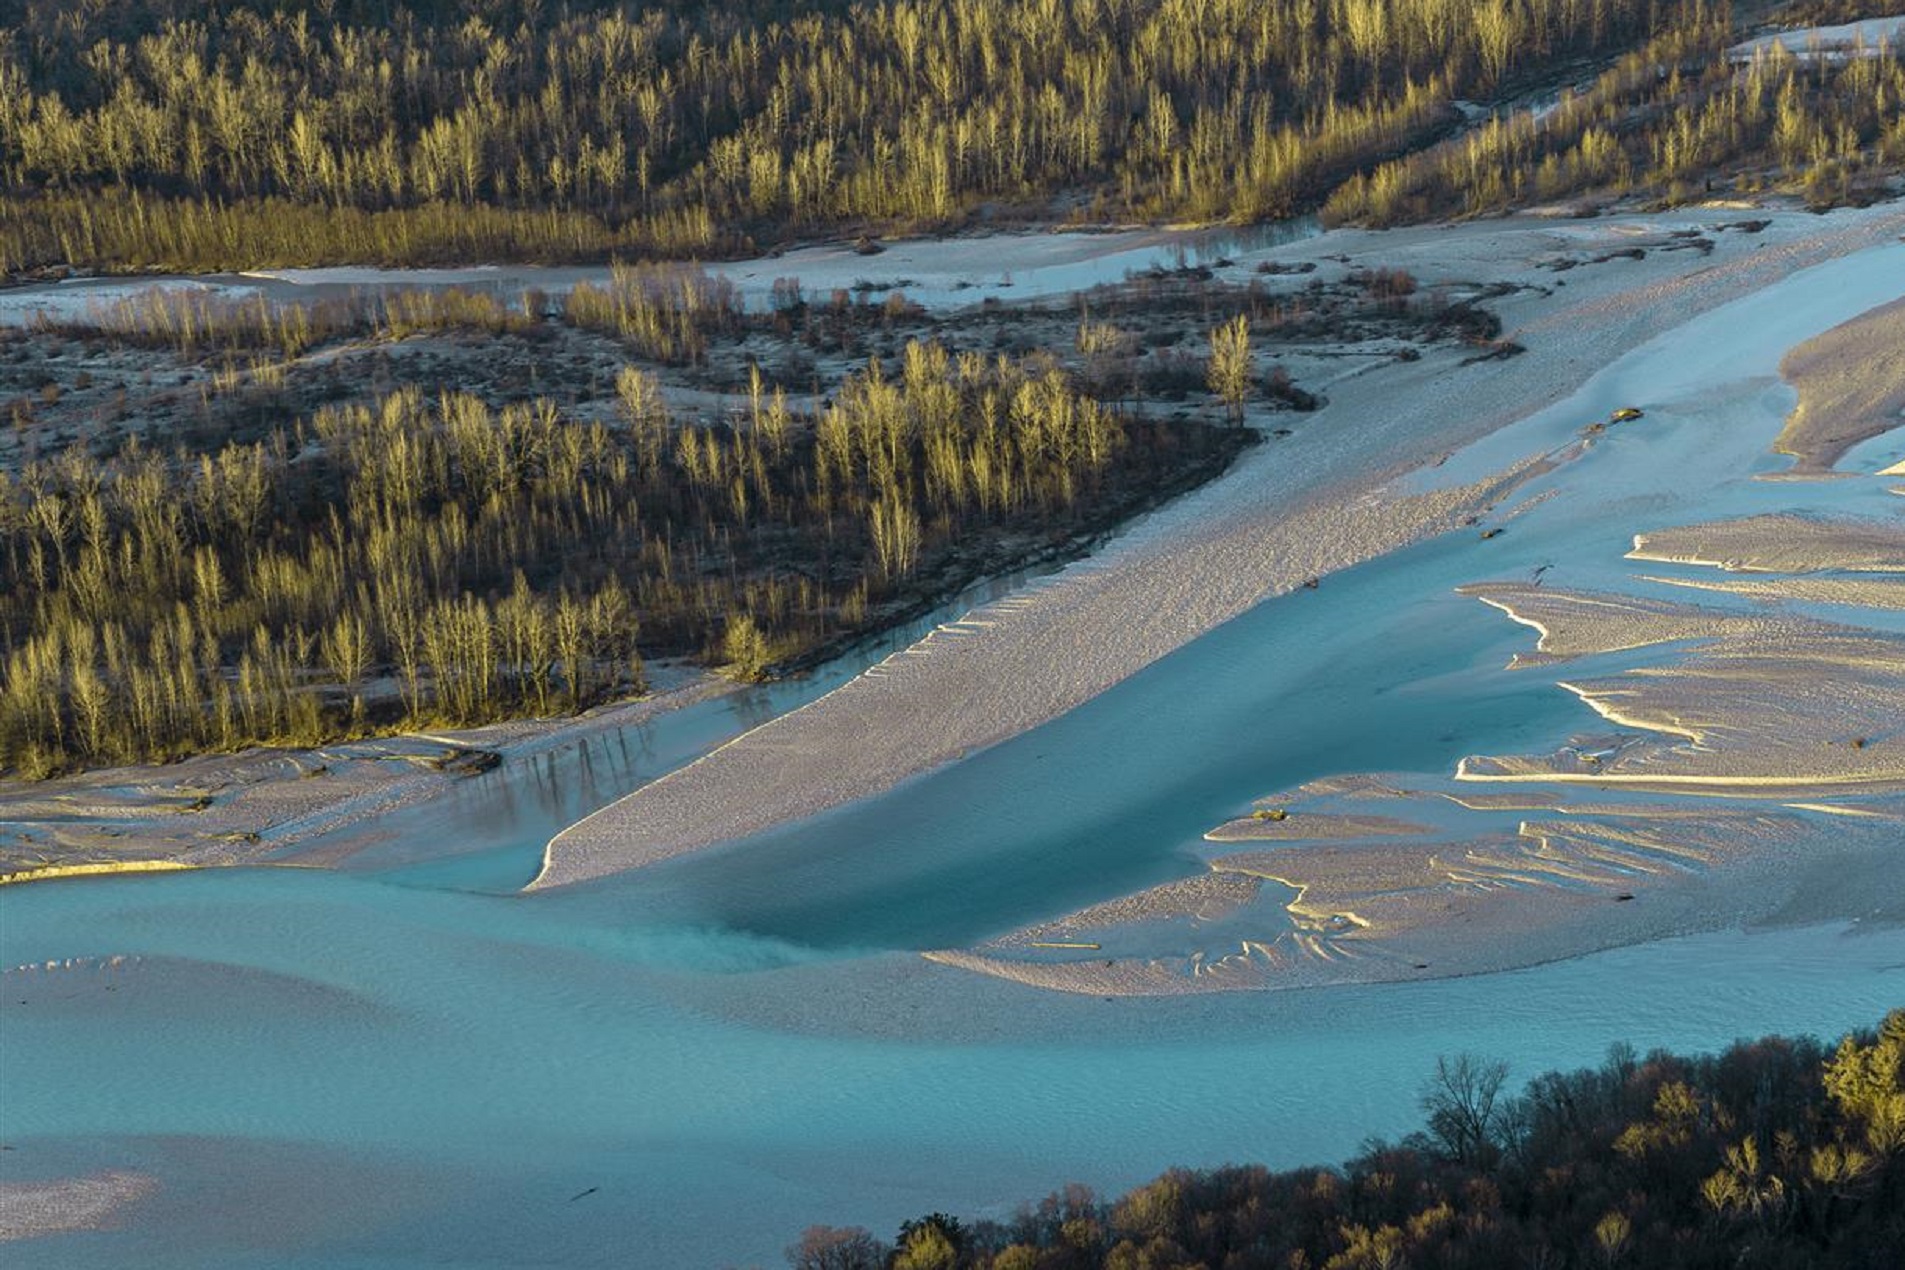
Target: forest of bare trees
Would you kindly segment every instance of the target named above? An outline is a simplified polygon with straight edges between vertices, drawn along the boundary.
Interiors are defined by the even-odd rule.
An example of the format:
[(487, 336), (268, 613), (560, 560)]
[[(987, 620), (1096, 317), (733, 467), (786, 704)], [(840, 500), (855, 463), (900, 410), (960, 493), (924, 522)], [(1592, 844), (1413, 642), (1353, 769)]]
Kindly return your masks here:
[[(744, 678), (868, 625), (870, 611), (980, 526), (1040, 543), (1104, 519), (1103, 502), (1145, 497), (1202, 454), (1228, 456), (1241, 442), (1202, 425), (1125, 419), (1081, 393), (1050, 359), (990, 357), (914, 340), (890, 368), (876, 359), (840, 383), (818, 411), (755, 379), (745, 412), (725, 423), (672, 420), (653, 374), (630, 364), (614, 384), (621, 416), (613, 422), (573, 420), (544, 399), (494, 408), (468, 393), (400, 389), (368, 405), (335, 405), (275, 427), (264, 440), (195, 452), (130, 443), (103, 460), (82, 440), (0, 479), (0, 767), (31, 773), (268, 741), (313, 742), (370, 724), (474, 723), (507, 715), (571, 709), (642, 685), (642, 648), (727, 662)], [(604, 321), (644, 322), (639, 278), (598, 300)], [(652, 319), (688, 337), (701, 328), (679, 296)]]
[(1637, 1054), (1619, 1045), (1598, 1068), (1539, 1074), (1517, 1095), (1505, 1084), (1506, 1066), (1464, 1055), (1442, 1060), (1422, 1092), (1425, 1128), (1399, 1143), (1373, 1143), (1345, 1167), (1273, 1171), (1249, 1164), (1201, 1171), (1176, 1169), (1107, 1203), (1082, 1186), (1066, 1187), (1004, 1222), (967, 1223), (940, 1212), (903, 1223), (892, 1245), (861, 1228), (812, 1227), (786, 1251), (793, 1270), (1399, 1270), (1404, 1267), (1696, 1270), (1873, 1270), (1894, 1266), (1905, 1239), (1905, 1011), (1892, 1011), (1875, 1030), (1855, 1032), (1830, 1048), (1808, 1038), (1740, 1042), (1718, 1055)]
[(1565, 95), (1549, 114), (1519, 113), (1496, 119), (1456, 140), (1395, 160), (1341, 185), (1324, 210), (1332, 220), (1394, 224), (1437, 215), (1498, 213), (1516, 206), (1590, 193), (1635, 193), (1674, 203), (1724, 193), (1751, 194), (1778, 187), (1795, 189), (1820, 208), (1881, 192), (1905, 158), (1905, 50), (1870, 50), (1871, 56), (1832, 58), (1798, 56), (1780, 45), (1737, 65), (1727, 54), (1739, 33), (1718, 11), (1705, 22), (1676, 30), (1623, 57), (1583, 93)]
[(847, 225), (928, 227), (956, 223), (983, 207), (1049, 210), (1055, 196), (1080, 192), (1074, 215), (1248, 221), (1314, 206), (1347, 177), (1438, 135), (1457, 117), (1450, 104), (1585, 58), (1610, 57), (1672, 30), (1705, 30), (1728, 12), (1706, 0), (1124, 0), (916, 0), (781, 8), (289, 3), (86, 5), (17, 0), (0, 6), (0, 268), (53, 264), (191, 270), (336, 260), (408, 261), (705, 254)]

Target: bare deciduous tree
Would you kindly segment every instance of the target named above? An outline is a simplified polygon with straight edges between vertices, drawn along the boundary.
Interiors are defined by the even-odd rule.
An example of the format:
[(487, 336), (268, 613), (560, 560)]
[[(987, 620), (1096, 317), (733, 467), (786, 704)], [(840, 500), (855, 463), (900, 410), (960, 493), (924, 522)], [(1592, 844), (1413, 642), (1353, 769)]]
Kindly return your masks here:
[(1428, 1132), (1433, 1142), (1450, 1158), (1463, 1164), (1484, 1166), (1500, 1155), (1505, 1135), (1507, 1109), (1503, 1097), (1508, 1070), (1507, 1063), (1466, 1053), (1438, 1057), (1435, 1072), (1420, 1095), (1420, 1104), (1428, 1118)]
[(1211, 331), (1210, 338), (1211, 350), (1207, 373), (1207, 382), (1212, 392), (1225, 402), (1232, 421), (1241, 421), (1244, 403), (1250, 391), (1253, 365), (1248, 317), (1241, 314)]
[(797, 1243), (788, 1247), (785, 1254), (792, 1270), (882, 1270), (889, 1250), (864, 1227), (836, 1228), (817, 1224), (808, 1228)]

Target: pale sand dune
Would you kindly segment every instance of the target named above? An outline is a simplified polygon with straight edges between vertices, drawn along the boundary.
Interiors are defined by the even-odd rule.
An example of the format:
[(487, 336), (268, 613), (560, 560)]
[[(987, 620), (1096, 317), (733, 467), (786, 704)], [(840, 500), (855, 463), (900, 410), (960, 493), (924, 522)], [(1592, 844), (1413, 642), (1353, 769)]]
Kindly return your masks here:
[(1421, 834), (1429, 831), (1425, 825), (1389, 817), (1302, 812), (1288, 814), (1283, 820), (1253, 816), (1235, 819), (1206, 832), (1204, 838), (1213, 842), (1359, 839), (1363, 838)]
[(1207, 924), (1231, 918), (1256, 899), (1261, 888), (1261, 880), (1238, 873), (1225, 874), (1213, 872), (1165, 884), (1088, 907), (1046, 923), (1026, 927), (991, 942), (987, 947), (1030, 949), (1040, 944), (1089, 943), (1121, 928), (1147, 923), (1184, 920), (1188, 923)]
[(1322, 797), (1349, 800), (1406, 799), (1417, 797), (1416, 792), (1393, 780), (1366, 773), (1339, 773), (1306, 782), (1287, 793), (1257, 800), (1257, 806), (1268, 807), (1286, 805), (1299, 797)]
[(1788, 514), (1769, 514), (1653, 531), (1636, 535), (1628, 559), (1658, 562), (1703, 565), (1744, 572), (1803, 573), (1830, 570), (1885, 573), (1905, 572), (1905, 520), (1826, 518)]
[(1905, 821), (1905, 805), (1895, 800), (1888, 803), (1863, 804), (1844, 801), (1830, 803), (1810, 802), (1791, 802), (1784, 805), (1796, 810), (1809, 811), (1830, 815), (1868, 819), (1882, 819), (1894, 821)]
[[(1551, 809), (1564, 816), (1626, 818), (1636, 818), (1665, 823), (1678, 820), (1705, 821), (1713, 815), (1713, 808), (1704, 801), (1671, 803), (1655, 801), (1628, 804), (1608, 801), (1580, 802), (1563, 800), (1553, 805)], [(1787, 804), (1797, 809), (1835, 811), (1839, 809), (1830, 805), (1802, 806), (1798, 804)]]
[[(1481, 906), (1497, 903), (1507, 891), (1533, 887), (1625, 890), (1639, 879), (1693, 870), (1740, 848), (1740, 835), (1770, 832), (1771, 818), (1712, 815), (1693, 831), (1683, 824), (1609, 823), (1592, 819), (1524, 821), (1515, 832), (1456, 842), (1362, 847), (1282, 849), (1223, 857), (1211, 866), (1273, 878), (1302, 891), (1290, 908), (1316, 929), (1367, 940), (1425, 930), (1457, 919), (1468, 925), (1483, 915)], [(1523, 918), (1524, 898), (1505, 906)], [(1777, 827), (1790, 832), (1797, 822), (1790, 817)]]
[(111, 1171), (80, 1177), (34, 1182), (0, 1181), (0, 1243), (71, 1232), (104, 1228), (119, 1213), (156, 1189), (156, 1182), (147, 1175), (125, 1171)]
[(1462, 807), (1482, 811), (1531, 811), (1556, 809), (1562, 803), (1562, 796), (1555, 792), (1530, 789), (1498, 793), (1459, 791), (1445, 795), (1453, 802)]

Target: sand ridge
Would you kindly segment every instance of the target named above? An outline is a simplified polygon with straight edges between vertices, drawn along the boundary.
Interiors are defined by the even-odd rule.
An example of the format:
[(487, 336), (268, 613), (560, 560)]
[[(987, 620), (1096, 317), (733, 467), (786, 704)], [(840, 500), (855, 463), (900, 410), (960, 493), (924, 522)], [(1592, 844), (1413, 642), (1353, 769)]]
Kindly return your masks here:
[[(1211, 856), (1207, 872), (1009, 932), (975, 947), (927, 951), (930, 961), (1042, 989), (1109, 996), (1153, 996), (1292, 989), (1482, 973), (1712, 926), (1716, 911), (1735, 919), (1787, 911), (1806, 890), (1809, 870), (1790, 867), (1799, 860), (1853, 872), (1883, 867), (1901, 819), (1883, 808), (1849, 823), (1828, 808), (1706, 805), (1696, 817), (1671, 804), (1556, 807), (1535, 819), (1502, 808), (1463, 815), (1445, 783), (1397, 791), (1423, 814), (1420, 833), (1271, 847)], [(1329, 815), (1342, 805), (1341, 797), (1301, 789), (1281, 797), (1312, 815)], [(1240, 880), (1288, 888), (1282, 914), (1272, 909), (1273, 894), (1238, 891)]]
[(1638, 575), (1641, 582), (1708, 592), (1729, 594), (1767, 601), (1781, 600), (1885, 610), (1905, 610), (1905, 578), (1783, 578), (1760, 580), (1720, 580)]
[(1709, 523), (1662, 529), (1636, 535), (1628, 559), (1668, 563), (1706, 565), (1737, 572), (1806, 573), (1825, 571), (1905, 573), (1905, 520), (1815, 516), (1774, 513)]

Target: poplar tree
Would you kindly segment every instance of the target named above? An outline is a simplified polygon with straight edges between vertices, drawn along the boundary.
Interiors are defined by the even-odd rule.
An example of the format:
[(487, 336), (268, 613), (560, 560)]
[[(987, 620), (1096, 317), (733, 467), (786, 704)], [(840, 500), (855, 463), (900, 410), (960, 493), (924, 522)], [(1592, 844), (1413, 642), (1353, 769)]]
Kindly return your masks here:
[(1210, 331), (1210, 352), (1207, 368), (1207, 382), (1212, 393), (1225, 403), (1229, 416), (1234, 423), (1242, 421), (1244, 403), (1249, 394), (1253, 368), (1248, 317), (1241, 314)]

